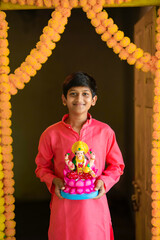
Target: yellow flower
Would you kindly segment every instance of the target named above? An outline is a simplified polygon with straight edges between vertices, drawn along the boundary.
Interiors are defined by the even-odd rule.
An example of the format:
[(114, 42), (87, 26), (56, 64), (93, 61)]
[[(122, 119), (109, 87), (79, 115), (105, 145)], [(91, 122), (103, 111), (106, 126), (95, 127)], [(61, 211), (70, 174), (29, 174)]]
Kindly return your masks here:
[(98, 34), (101, 34), (105, 32), (106, 30), (104, 26), (102, 25), (98, 25), (100, 26), (96, 27), (96, 29), (95, 29)]
[(30, 55), (28, 55), (25, 60), (25, 62), (29, 65), (30, 65), (36, 70), (40, 70), (42, 66), (39, 62), (38, 64), (38, 61)]
[(2, 11), (0, 11), (0, 21), (4, 20), (6, 17), (6, 13)]
[(112, 18), (110, 18), (102, 20), (102, 25), (105, 27), (109, 27), (113, 25), (114, 23)]
[(100, 13), (102, 11), (103, 7), (103, 5), (99, 4), (97, 4), (92, 7), (94, 8), (92, 8), (95, 13)]
[(115, 24), (114, 24), (108, 27), (108, 29), (109, 33), (113, 34), (117, 32), (118, 30), (118, 26)]
[(135, 64), (136, 60), (137, 59), (132, 56), (129, 56), (127, 59), (128, 64), (133, 65)]
[(87, 0), (79, 0), (80, 4), (80, 6), (85, 7), (83, 6), (87, 5)]
[(92, 18), (94, 19), (91, 19), (91, 23), (94, 27), (98, 27), (101, 23), (100, 19), (96, 18)]
[(0, 231), (0, 239), (3, 240), (5, 236), (4, 232)]
[(8, 93), (1, 93), (0, 96), (0, 101), (5, 102), (9, 101), (11, 99), (11, 95)]
[(10, 89), (9, 93), (12, 95), (18, 94), (16, 93), (18, 92), (16, 87), (15, 87), (13, 83), (10, 82), (9, 85), (10, 85)]
[(130, 43), (126, 48), (126, 49), (129, 54), (133, 53), (136, 49), (136, 45), (134, 43)]
[(150, 53), (144, 52), (142, 57), (142, 61), (145, 63), (149, 62), (151, 58), (151, 57)]
[(9, 101), (3, 102), (0, 101), (0, 109), (2, 110), (7, 109), (7, 110), (11, 108), (11, 103)]
[(6, 219), (4, 214), (0, 214), (0, 224), (5, 222), (5, 218)]
[(112, 35), (107, 31), (105, 31), (101, 36), (102, 41), (106, 41), (105, 42), (109, 39), (110, 39)]
[(15, 191), (14, 187), (4, 187), (3, 190), (4, 190), (4, 194), (13, 194)]
[(83, 5), (83, 11), (86, 12), (92, 7), (88, 4), (87, 3), (84, 7)]
[(111, 39), (107, 40), (107, 42), (106, 42), (108, 47), (110, 48), (114, 47), (117, 43), (117, 41), (113, 38), (109, 38)]
[(8, 48), (6, 47), (2, 47), (4, 48), (0, 48), (0, 55), (8, 56), (10, 52)]
[[(54, 21), (55, 20), (59, 20), (63, 17), (62, 16), (61, 12), (57, 11), (53, 11), (51, 15)], [(60, 0), (57, 0), (58, 1)], [(54, 1), (55, 1), (55, 0), (54, 0)]]
[(4, 161), (9, 162), (13, 160), (13, 154), (4, 154), (3, 157)]
[(9, 187), (10, 187), (14, 186), (15, 182), (14, 179), (5, 179), (3, 180), (4, 186)]
[(49, 8), (53, 5), (52, 4), (51, 0), (44, 0), (44, 5)]
[(10, 127), (11, 125), (11, 120), (7, 119), (1, 119), (0, 124), (1, 127)]
[(70, 6), (69, 5), (69, 1), (68, 0), (64, 0), (60, 2), (62, 3), (61, 4), (63, 8), (69, 8)]
[(141, 60), (142, 59), (138, 59), (136, 62), (135, 66), (137, 69), (141, 69), (142, 68), (144, 64)]
[(8, 34), (6, 30), (6, 29), (4, 30), (0, 30), (0, 38), (5, 38), (5, 40), (8, 36)]
[(0, 198), (0, 206), (4, 205), (4, 198)]
[(13, 220), (15, 217), (15, 213), (13, 212), (6, 212), (5, 214), (6, 220)]
[(104, 9), (104, 11), (97, 14), (97, 18), (100, 20), (107, 20), (108, 18), (108, 14)]
[(55, 29), (56, 28), (60, 25), (59, 24), (60, 19), (54, 20), (56, 19), (51, 18), (48, 23), (48, 26)]
[(9, 83), (3, 82), (4, 83), (0, 83), (0, 91), (6, 93), (8, 93), (10, 91), (10, 87)]
[[(4, 206), (0, 206), (0, 214), (1, 214), (5, 211), (5, 207)], [(1, 232), (1, 228), (0, 230)], [(1, 224), (0, 223), (0, 225), (1, 225)]]
[[(12, 129), (8, 127), (2, 127), (1, 130), (1, 134), (4, 135), (10, 136), (12, 133)], [(12, 148), (11, 144), (10, 146), (7, 147)], [(2, 148), (3, 150), (3, 147)]]
[(13, 212), (15, 209), (15, 205), (13, 204), (9, 204), (11, 205), (5, 205), (5, 210), (8, 214), (8, 212)]
[(133, 53), (133, 57), (137, 59), (143, 56), (143, 50), (141, 48), (137, 48)]
[(123, 47), (127, 47), (130, 43), (130, 39), (128, 37), (124, 37), (120, 42), (121, 46)]
[(126, 60), (127, 59), (129, 55), (127, 51), (124, 49), (122, 49), (119, 54), (120, 59), (122, 60)]
[(9, 58), (5, 56), (0, 56), (0, 65), (5, 65), (6, 67), (9, 63)]
[(10, 70), (9, 66), (0, 66), (0, 74), (9, 74)]
[(5, 224), (4, 223), (0, 223), (0, 232), (3, 232), (5, 228)]
[[(156, 238), (158, 237), (159, 234), (160, 236), (160, 227), (153, 227), (152, 229), (152, 233), (155, 237)], [(153, 236), (152, 239), (154, 240)], [(158, 240), (159, 239), (157, 239), (157, 240)], [(155, 240), (156, 240), (156, 239), (155, 239)]]
[(73, 7), (77, 7), (78, 5), (78, 0), (70, 0), (69, 3), (70, 1), (70, 6)]
[(5, 232), (6, 236), (9, 237), (13, 237), (15, 234), (15, 229), (11, 229), (13, 228), (9, 229), (11, 228), (5, 230)]
[(4, 174), (4, 178), (8, 179), (12, 179), (14, 176), (14, 174), (12, 170), (3, 170)]
[(5, 203), (6, 205), (10, 205), (14, 203), (15, 201), (15, 200), (14, 196), (10, 195), (6, 195), (5, 198)]
[(8, 82), (8, 78), (9, 78), (7, 74), (1, 74), (0, 77), (0, 83), (3, 82)]
[(35, 76), (36, 74), (36, 70), (30, 65), (29, 65), (25, 62), (23, 62), (20, 67), (21, 70), (26, 73), (30, 76)]
[(114, 37), (117, 42), (118, 41), (122, 40), (124, 37), (124, 32), (123, 32), (119, 30), (114, 34)]
[(122, 49), (122, 47), (118, 42), (113, 48), (114, 53), (118, 54), (118, 52), (119, 54)]
[(4, 175), (3, 171), (1, 169), (0, 174), (0, 180), (3, 179)]
[(91, 9), (90, 8), (87, 12), (87, 18), (92, 19), (94, 19), (96, 17), (96, 13)]
[[(4, 170), (3, 169), (3, 166), (0, 162), (0, 171)], [(0, 182), (0, 188), (4, 187), (3, 186), (2, 182)]]
[(13, 220), (9, 220), (5, 222), (6, 227), (9, 228), (15, 228), (16, 224), (17, 223)]

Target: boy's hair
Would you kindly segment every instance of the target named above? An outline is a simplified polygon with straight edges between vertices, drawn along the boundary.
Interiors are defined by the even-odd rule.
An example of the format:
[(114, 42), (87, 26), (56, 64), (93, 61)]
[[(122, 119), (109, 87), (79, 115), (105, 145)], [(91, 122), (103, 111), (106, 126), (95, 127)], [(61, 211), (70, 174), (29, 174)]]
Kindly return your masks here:
[(90, 76), (86, 73), (82, 72), (76, 72), (74, 73), (73, 73), (67, 76), (65, 80), (64, 79), (63, 88), (63, 93), (66, 99), (67, 97), (67, 93), (69, 89), (73, 87), (82, 86), (82, 87), (85, 86), (89, 88), (90, 88), (92, 95), (93, 98), (96, 94), (97, 90), (96, 82), (95, 79)]

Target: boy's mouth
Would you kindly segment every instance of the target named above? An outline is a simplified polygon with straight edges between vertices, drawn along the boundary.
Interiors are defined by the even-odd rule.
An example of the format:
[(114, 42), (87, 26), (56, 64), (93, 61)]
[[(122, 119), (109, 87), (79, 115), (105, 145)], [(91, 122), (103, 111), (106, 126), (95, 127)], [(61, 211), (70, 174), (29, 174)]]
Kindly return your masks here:
[(86, 104), (80, 103), (75, 103), (72, 105), (79, 106), (84, 106)]

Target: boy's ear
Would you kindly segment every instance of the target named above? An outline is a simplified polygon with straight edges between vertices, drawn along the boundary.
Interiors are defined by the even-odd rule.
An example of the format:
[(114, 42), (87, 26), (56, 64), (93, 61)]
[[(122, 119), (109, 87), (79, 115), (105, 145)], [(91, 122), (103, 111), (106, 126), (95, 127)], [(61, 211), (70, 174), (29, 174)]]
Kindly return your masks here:
[(90, 105), (95, 106), (96, 102), (97, 102), (97, 98), (98, 98), (96, 94), (92, 99), (92, 104)]
[(65, 107), (66, 105), (66, 99), (63, 93), (62, 96), (62, 102)]

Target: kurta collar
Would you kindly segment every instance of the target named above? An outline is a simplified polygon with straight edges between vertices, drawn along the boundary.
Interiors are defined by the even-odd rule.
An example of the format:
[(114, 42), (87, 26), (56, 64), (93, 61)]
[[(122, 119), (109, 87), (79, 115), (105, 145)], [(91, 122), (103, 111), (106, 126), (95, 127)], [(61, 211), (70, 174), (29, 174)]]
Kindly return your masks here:
[[(83, 128), (91, 124), (92, 118), (91, 114), (89, 113), (87, 113), (87, 120), (84, 124), (82, 128)], [(69, 114), (65, 114), (62, 119), (62, 123), (66, 125), (66, 126), (70, 128), (71, 126), (71, 125), (66, 123), (65, 121), (69, 116)]]

